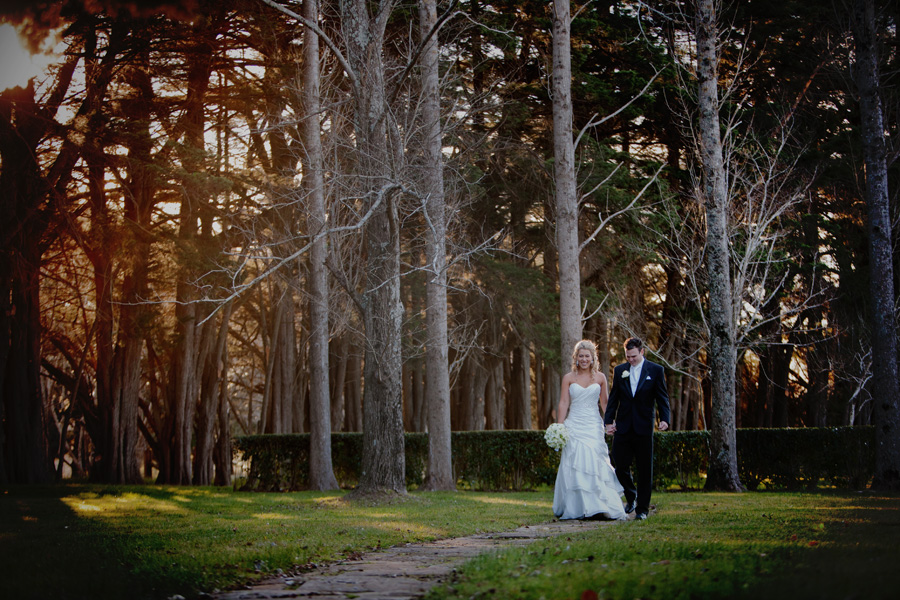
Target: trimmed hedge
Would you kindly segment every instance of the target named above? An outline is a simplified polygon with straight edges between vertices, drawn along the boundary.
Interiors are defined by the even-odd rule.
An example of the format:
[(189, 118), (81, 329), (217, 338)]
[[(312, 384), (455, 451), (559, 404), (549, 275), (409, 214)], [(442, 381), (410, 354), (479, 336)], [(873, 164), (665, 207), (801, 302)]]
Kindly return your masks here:
[[(543, 431), (512, 431), (453, 432), (451, 439), (454, 474), (460, 488), (484, 490), (512, 490), (531, 489), (555, 481), (558, 455), (544, 444)], [(250, 471), (242, 490), (263, 491), (284, 491), (305, 489), (308, 484), (309, 434), (267, 434), (237, 437), (234, 441), (234, 450), (250, 463)], [(342, 487), (354, 487), (358, 482), (361, 465), (363, 433), (331, 433), (333, 472)], [(423, 433), (405, 433), (405, 466), (407, 486), (415, 488), (424, 483), (428, 452), (428, 436)]]
[[(813, 488), (821, 485), (857, 489), (867, 486), (874, 472), (874, 431), (870, 426), (791, 429), (741, 429), (737, 431), (739, 475), (748, 489), (786, 489)], [(454, 474), (460, 488), (483, 490), (523, 490), (554, 484), (560, 455), (546, 446), (541, 430), (452, 432), (452, 450)], [(242, 490), (283, 491), (304, 489), (308, 482), (309, 434), (304, 434), (243, 436), (235, 439), (234, 448), (250, 465), (250, 472)], [(654, 440), (654, 488), (700, 489), (704, 484), (709, 452), (709, 433), (705, 431), (656, 433)], [(332, 433), (332, 457), (334, 473), (342, 488), (357, 485), (361, 467), (362, 433)], [(423, 485), (427, 460), (427, 433), (405, 433), (406, 484), (413, 488)]]
[(752, 491), (763, 485), (768, 489), (787, 489), (814, 488), (823, 485), (847, 489), (862, 489), (868, 486), (874, 474), (875, 458), (875, 433), (873, 427), (828, 427), (821, 428), (759, 429), (739, 429), (737, 433), (739, 474), (744, 485)]
[[(701, 488), (704, 484), (709, 454), (709, 431), (680, 431), (663, 433), (657, 432), (654, 436), (654, 452), (653, 485), (656, 490), (676, 486), (684, 490)], [(607, 436), (607, 441), (611, 444), (611, 436)]]
[(453, 472), (460, 488), (483, 490), (512, 490), (533, 489), (545, 484), (554, 484), (560, 455), (546, 445), (543, 430), (508, 430), (504, 431), (471, 431), (451, 432)]
[[(241, 489), (255, 491), (289, 491), (307, 489), (309, 476), (309, 434), (263, 434), (237, 437), (233, 442), (233, 451), (241, 454), (243, 460), (250, 461), (250, 469), (247, 480)], [(352, 487), (357, 484), (361, 467), (363, 433), (331, 433), (333, 471), (341, 487)], [(406, 479), (408, 486), (416, 487), (423, 483), (425, 466), (427, 461), (427, 433), (405, 433)]]

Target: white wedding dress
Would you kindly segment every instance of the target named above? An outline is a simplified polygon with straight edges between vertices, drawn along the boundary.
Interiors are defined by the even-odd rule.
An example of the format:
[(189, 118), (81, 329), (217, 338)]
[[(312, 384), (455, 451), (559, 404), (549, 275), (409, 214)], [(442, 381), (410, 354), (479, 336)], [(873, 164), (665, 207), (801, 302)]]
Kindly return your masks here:
[(574, 382), (569, 387), (570, 405), (565, 422), (568, 433), (568, 440), (562, 451), (554, 492), (553, 513), (558, 519), (579, 519), (590, 518), (623, 519), (625, 514), (621, 498), (623, 491), (609, 459), (609, 452), (604, 436), (605, 429), (598, 404), (601, 387), (597, 382), (585, 388)]

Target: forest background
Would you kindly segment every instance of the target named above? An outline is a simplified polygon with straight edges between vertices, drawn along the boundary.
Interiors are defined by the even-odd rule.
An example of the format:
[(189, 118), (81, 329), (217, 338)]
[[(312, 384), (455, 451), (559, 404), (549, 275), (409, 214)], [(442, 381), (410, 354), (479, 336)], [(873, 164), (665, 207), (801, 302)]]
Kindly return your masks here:
[[(234, 434), (308, 432), (327, 443), (327, 431), (415, 431), (544, 428), (551, 422), (567, 358), (562, 351), (551, 73), (553, 4), (542, 0), (411, 2), (130, 1), (4, 3), (2, 16), (38, 49), (59, 43), (62, 51), (43, 75), (0, 93), (0, 304), (0, 482), (34, 482), (67, 475), (111, 482), (230, 483)], [(736, 348), (735, 425), (741, 427), (865, 425), (873, 423), (873, 363), (872, 339), (863, 139), (848, 5), (787, 0), (753, 0), (720, 6), (719, 71)], [(697, 112), (693, 2), (605, 1), (572, 3), (571, 86), (583, 337), (597, 341), (603, 373), (622, 360), (621, 342), (630, 335), (642, 336), (667, 371), (674, 430), (711, 428), (709, 296)], [(889, 181), (896, 182), (898, 2), (875, 3)], [(426, 310), (434, 286), (445, 291), (446, 385), (436, 385), (425, 355), (435, 348)], [(441, 205), (435, 206), (433, 124), (438, 123)], [(898, 212), (895, 183), (889, 200), (895, 249)], [(426, 397), (441, 388), (445, 424)], [(432, 89), (439, 95), (439, 119), (428, 115)], [(429, 54), (438, 74), (429, 85)]]

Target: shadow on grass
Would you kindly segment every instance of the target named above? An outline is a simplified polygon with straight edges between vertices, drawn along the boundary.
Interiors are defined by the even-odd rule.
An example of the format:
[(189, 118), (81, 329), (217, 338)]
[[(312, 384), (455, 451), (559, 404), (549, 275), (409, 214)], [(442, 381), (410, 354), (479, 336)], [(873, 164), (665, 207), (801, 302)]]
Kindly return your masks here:
[(80, 515), (62, 499), (71, 492), (65, 487), (39, 486), (13, 487), (0, 491), (0, 596), (12, 599), (56, 599), (61, 600), (102, 597), (107, 598), (152, 598), (158, 591), (146, 583), (135, 581), (122, 540), (113, 535), (103, 524)]
[(751, 492), (743, 494), (707, 493), (653, 495), (659, 510), (646, 522), (612, 523), (609, 527), (478, 557), (460, 567), (453, 581), (431, 591), (428, 600), (464, 600), (468, 598), (576, 599), (583, 598), (679, 600), (747, 598), (773, 600), (805, 598), (878, 600), (896, 597), (900, 576), (897, 536), (900, 523), (900, 494), (885, 494), (819, 491), (815, 492)]
[[(211, 492), (200, 488), (159, 488), (144, 486), (50, 485), (46, 486), (12, 486), (0, 491), (0, 598), (21, 599), (93, 600), (107, 598), (160, 599), (174, 594), (193, 595), (208, 581), (204, 567), (192, 561), (192, 556), (171, 549), (184, 546), (185, 539), (169, 544), (173, 537), (204, 536), (202, 525), (195, 532), (193, 524), (220, 515), (234, 522), (252, 520), (253, 514), (233, 514), (234, 500), (222, 491)], [(160, 514), (164, 514), (171, 530), (163, 532), (153, 524), (159, 523)], [(219, 572), (242, 570), (238, 565), (223, 564)], [(202, 503), (194, 501), (199, 493), (205, 496)]]
[(858, 599), (875, 600), (897, 598), (900, 590), (900, 542), (900, 494), (880, 494), (876, 492), (860, 492), (858, 504), (850, 500), (843, 506), (825, 509), (821, 523), (815, 523), (813, 533), (797, 541), (796, 547), (791, 553), (792, 563), (754, 587), (746, 596), (756, 598), (802, 600)]
[(192, 598), (207, 590), (234, 588), (278, 571), (302, 572), (317, 564), (338, 560), (350, 554), (399, 544), (513, 528), (550, 519), (549, 494), (506, 494), (432, 493), (390, 503), (345, 502), (343, 492), (301, 492), (286, 494), (241, 493), (230, 489), (164, 486), (113, 486), (71, 484), (55, 486), (20, 486), (0, 491), (0, 598), (124, 599), (165, 598), (177, 594)]

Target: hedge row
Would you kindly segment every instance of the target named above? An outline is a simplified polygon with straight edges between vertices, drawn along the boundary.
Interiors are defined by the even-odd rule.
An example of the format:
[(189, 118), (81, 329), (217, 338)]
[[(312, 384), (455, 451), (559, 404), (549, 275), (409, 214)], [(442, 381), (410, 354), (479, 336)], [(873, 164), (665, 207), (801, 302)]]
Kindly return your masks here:
[[(546, 483), (554, 483), (559, 456), (545, 445), (542, 431), (513, 431), (452, 432), (453, 469), (459, 487), (484, 490), (489, 489), (517, 490), (534, 488)], [(308, 483), (309, 434), (284, 434), (280, 435), (254, 435), (235, 438), (234, 449), (251, 467), (242, 489), (257, 491), (283, 491), (304, 489)], [(363, 435), (359, 433), (331, 433), (333, 472), (342, 487), (352, 487), (357, 484), (361, 466)], [(405, 468), (408, 487), (418, 487), (424, 483), (428, 452), (428, 435), (423, 433), (405, 433)]]
[(823, 485), (846, 489), (862, 489), (868, 486), (874, 474), (875, 464), (875, 432), (873, 427), (828, 427), (823, 428), (769, 429), (739, 429), (737, 433), (739, 474), (743, 483), (751, 490), (763, 485), (768, 489), (782, 489), (815, 488)]
[[(741, 429), (737, 431), (738, 465), (741, 480), (750, 489), (784, 489), (813, 488), (821, 485), (842, 488), (860, 489), (868, 485), (874, 470), (874, 429), (866, 427), (836, 427), (793, 429)], [(453, 473), (461, 489), (512, 490), (530, 489), (554, 484), (559, 456), (545, 445), (542, 431), (515, 430), (459, 432), (452, 433)], [(258, 435), (235, 438), (235, 449), (250, 465), (249, 476), (241, 489), (261, 491), (303, 490), (308, 484), (309, 434), (284, 435)], [(659, 489), (674, 486), (684, 489), (697, 489), (703, 486), (709, 455), (709, 433), (705, 431), (659, 433), (655, 434), (654, 486)], [(335, 476), (343, 488), (357, 485), (361, 467), (362, 433), (332, 433), (332, 459)], [(427, 433), (406, 433), (405, 437), (406, 479), (408, 487), (415, 488), (424, 483), (427, 458)]]

